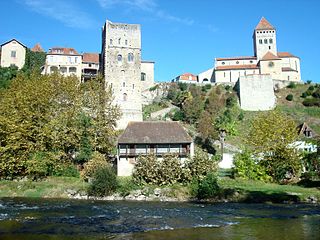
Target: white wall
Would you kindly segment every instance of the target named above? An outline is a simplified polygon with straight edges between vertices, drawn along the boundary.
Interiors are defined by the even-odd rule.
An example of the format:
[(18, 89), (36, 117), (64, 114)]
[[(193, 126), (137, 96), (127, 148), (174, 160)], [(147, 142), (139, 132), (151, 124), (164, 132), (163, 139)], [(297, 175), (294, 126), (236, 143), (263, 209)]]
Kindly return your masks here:
[[(209, 83), (213, 83), (214, 79), (213, 70), (213, 68), (211, 68), (207, 70), (198, 74), (198, 79), (199, 83), (205, 83), (203, 84)], [(206, 79), (209, 81), (204, 81)]]
[[(24, 66), (25, 62), (26, 52), (26, 48), (23, 46), (18, 42), (14, 40), (11, 41), (1, 47), (1, 67), (11, 67), (9, 66), (13, 65), (17, 66), (20, 69)], [(12, 57), (12, 52), (15, 52), (15, 58), (13, 55)]]

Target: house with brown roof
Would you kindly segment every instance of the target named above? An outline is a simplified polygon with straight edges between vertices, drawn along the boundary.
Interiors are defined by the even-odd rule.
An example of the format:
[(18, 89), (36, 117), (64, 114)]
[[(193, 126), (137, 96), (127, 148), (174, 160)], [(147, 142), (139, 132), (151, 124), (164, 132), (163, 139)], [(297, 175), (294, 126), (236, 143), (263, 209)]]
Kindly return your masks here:
[(26, 51), (27, 47), (16, 39), (12, 39), (8, 41), (2, 44), (1, 43), (0, 49), (1, 47), (0, 56), (0, 66), (3, 67), (17, 66), (20, 70), (24, 65), (25, 63)]
[(172, 82), (190, 83), (192, 84), (193, 83), (197, 83), (198, 81), (197, 76), (191, 73), (185, 73), (183, 74), (182, 74), (173, 79)]
[(81, 79), (82, 67), (82, 55), (79, 53), (73, 48), (58, 47), (54, 47), (50, 49), (46, 56), (46, 60), (44, 69), (44, 73), (46, 74), (50, 74), (54, 72), (58, 72), (65, 76), (76, 76), (80, 81)]
[(140, 155), (155, 154), (159, 160), (166, 154), (176, 154), (183, 162), (186, 158), (194, 156), (194, 147), (193, 140), (181, 125), (177, 122), (169, 122), (159, 121), (151, 122), (145, 121), (147, 122), (129, 122), (127, 127), (118, 139), (117, 168), (117, 172), (118, 176), (130, 176), (134, 168), (135, 162)]
[(99, 53), (83, 53), (82, 58), (82, 81), (86, 81), (91, 79), (97, 76), (98, 75), (99, 67)]
[(215, 58), (215, 63), (214, 67), (204, 72), (199, 74), (199, 82), (201, 82), (205, 79), (212, 79), (212, 83), (236, 84), (240, 77), (245, 77), (249, 75), (269, 74), (276, 85), (282, 83), (282, 87), (290, 82), (301, 82), (300, 62), (300, 58), (288, 52), (278, 52), (277, 46), (276, 29), (263, 16), (255, 28), (253, 34), (253, 38), (254, 56), (224, 57)]

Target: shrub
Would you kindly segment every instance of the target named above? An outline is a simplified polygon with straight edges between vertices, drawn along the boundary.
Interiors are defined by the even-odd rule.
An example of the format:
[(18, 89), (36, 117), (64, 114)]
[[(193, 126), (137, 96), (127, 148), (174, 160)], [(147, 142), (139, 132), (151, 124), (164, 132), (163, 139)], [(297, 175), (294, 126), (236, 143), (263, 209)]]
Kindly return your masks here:
[(90, 184), (88, 188), (88, 194), (91, 196), (102, 197), (110, 195), (116, 191), (118, 185), (116, 175), (112, 167), (108, 166), (104, 166), (96, 170), (93, 176), (92, 182)]
[(229, 85), (226, 85), (225, 88), (226, 91), (229, 91), (233, 88)]
[(314, 89), (314, 86), (309, 86), (308, 90), (313, 91), (314, 91), (315, 87)]
[(307, 96), (307, 95), (304, 91), (301, 96), (302, 98), (306, 98)]
[(291, 88), (292, 89), (296, 88), (296, 84), (294, 82), (290, 82), (288, 86), (287, 87), (287, 88)]
[(240, 178), (248, 180), (263, 180), (265, 181), (270, 179), (270, 177), (268, 176), (264, 167), (260, 166), (258, 162), (254, 160), (252, 156), (252, 152), (248, 150), (244, 150), (242, 153), (238, 153), (235, 155), (234, 166), (232, 170), (232, 174), (234, 178)]
[(129, 195), (132, 190), (136, 190), (139, 189), (139, 186), (134, 182), (132, 177), (118, 177), (118, 184), (117, 191), (120, 195), (120, 196), (124, 197), (128, 195)]
[(181, 121), (185, 120), (185, 116), (184, 112), (179, 109), (178, 109), (174, 111), (172, 118), (172, 120), (177, 121)]
[(220, 189), (218, 184), (217, 177), (214, 173), (209, 173), (206, 177), (201, 180), (196, 180), (194, 179), (190, 185), (192, 194), (198, 198), (199, 199), (203, 199), (212, 198), (216, 196), (219, 192)]
[(307, 96), (311, 96), (313, 92), (310, 90), (308, 90), (305, 92)]
[(316, 106), (320, 107), (320, 99), (316, 98), (309, 98), (305, 99), (302, 103), (303, 105), (308, 107), (311, 106)]
[(312, 80), (307, 80), (307, 84), (311, 84), (312, 82)]
[(174, 184), (183, 180), (182, 178), (183, 174), (182, 167), (179, 159), (174, 155), (166, 155), (160, 163), (159, 165), (158, 172), (159, 172), (158, 179), (158, 185), (162, 186), (163, 185), (170, 185)]
[(86, 163), (85, 162), (84, 167), (80, 174), (83, 179), (87, 181), (91, 178), (92, 178), (95, 172), (100, 168), (108, 167), (109, 165), (109, 163), (108, 163), (103, 155), (97, 152), (94, 152), (91, 159)]
[(156, 85), (149, 88), (150, 93), (151, 92), (154, 91), (158, 88), (158, 85)]
[(159, 163), (157, 160), (156, 156), (152, 154), (151, 154), (143, 156), (139, 156), (137, 160), (134, 168), (133, 177), (134, 181), (138, 183), (156, 184), (158, 183), (159, 167)]
[(181, 91), (186, 91), (188, 87), (187, 83), (183, 83), (179, 82), (178, 84), (178, 88), (179, 87)]
[(237, 105), (237, 98), (235, 96), (231, 96), (227, 98), (226, 101), (226, 106), (227, 108), (231, 108)]
[(76, 167), (71, 163), (64, 163), (66, 164), (62, 164), (58, 167), (56, 167), (53, 173), (54, 176), (74, 177), (80, 177), (80, 173)]
[(315, 98), (320, 98), (320, 89), (318, 89), (311, 95)]
[(288, 94), (286, 97), (286, 100), (291, 101), (293, 100), (293, 95), (292, 94)]

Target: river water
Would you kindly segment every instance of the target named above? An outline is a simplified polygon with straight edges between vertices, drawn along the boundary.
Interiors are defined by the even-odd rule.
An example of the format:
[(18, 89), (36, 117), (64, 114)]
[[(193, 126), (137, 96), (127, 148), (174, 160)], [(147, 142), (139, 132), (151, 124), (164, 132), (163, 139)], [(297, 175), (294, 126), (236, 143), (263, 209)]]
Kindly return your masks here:
[(259, 204), (225, 203), (210, 204), (188, 203), (138, 202), (116, 202), (94, 201), (42, 199), (12, 199), (0, 199), (0, 240), (23, 240), (51, 239), (56, 240), (74, 239), (78, 240), (85, 239), (149, 239), (153, 240), (164, 239), (181, 239), (185, 240), (202, 239), (265, 239), (280, 240), (320, 239), (320, 205), (288, 204), (289, 205), (271, 204)]

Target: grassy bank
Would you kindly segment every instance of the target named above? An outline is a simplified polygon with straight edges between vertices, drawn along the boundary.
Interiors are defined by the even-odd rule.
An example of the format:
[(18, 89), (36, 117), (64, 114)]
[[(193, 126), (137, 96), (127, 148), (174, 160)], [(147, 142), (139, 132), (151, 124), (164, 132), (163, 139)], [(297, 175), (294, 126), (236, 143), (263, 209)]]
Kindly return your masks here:
[[(221, 190), (215, 201), (251, 202), (305, 202), (311, 197), (320, 200), (320, 189), (319, 182), (316, 186), (310, 187), (295, 185), (282, 185), (271, 183), (266, 183), (258, 181), (252, 181), (237, 179), (232, 179), (228, 177), (223, 177), (219, 179), (219, 183)], [(56, 177), (48, 177), (47, 179), (35, 182), (36, 181), (8, 181), (4, 180), (0, 181), (0, 198), (7, 197), (27, 197), (50, 198), (68, 198), (67, 190), (72, 190), (78, 192), (85, 192), (88, 184), (78, 178)], [(174, 198), (178, 200), (186, 200), (192, 198), (190, 186), (173, 185), (175, 186), (167, 187), (166, 188), (167, 197)], [(120, 187), (119, 192), (123, 194), (129, 194), (131, 190), (140, 189), (136, 186), (130, 186), (131, 182), (127, 179), (120, 179)], [(158, 186), (148, 186), (151, 193)]]

